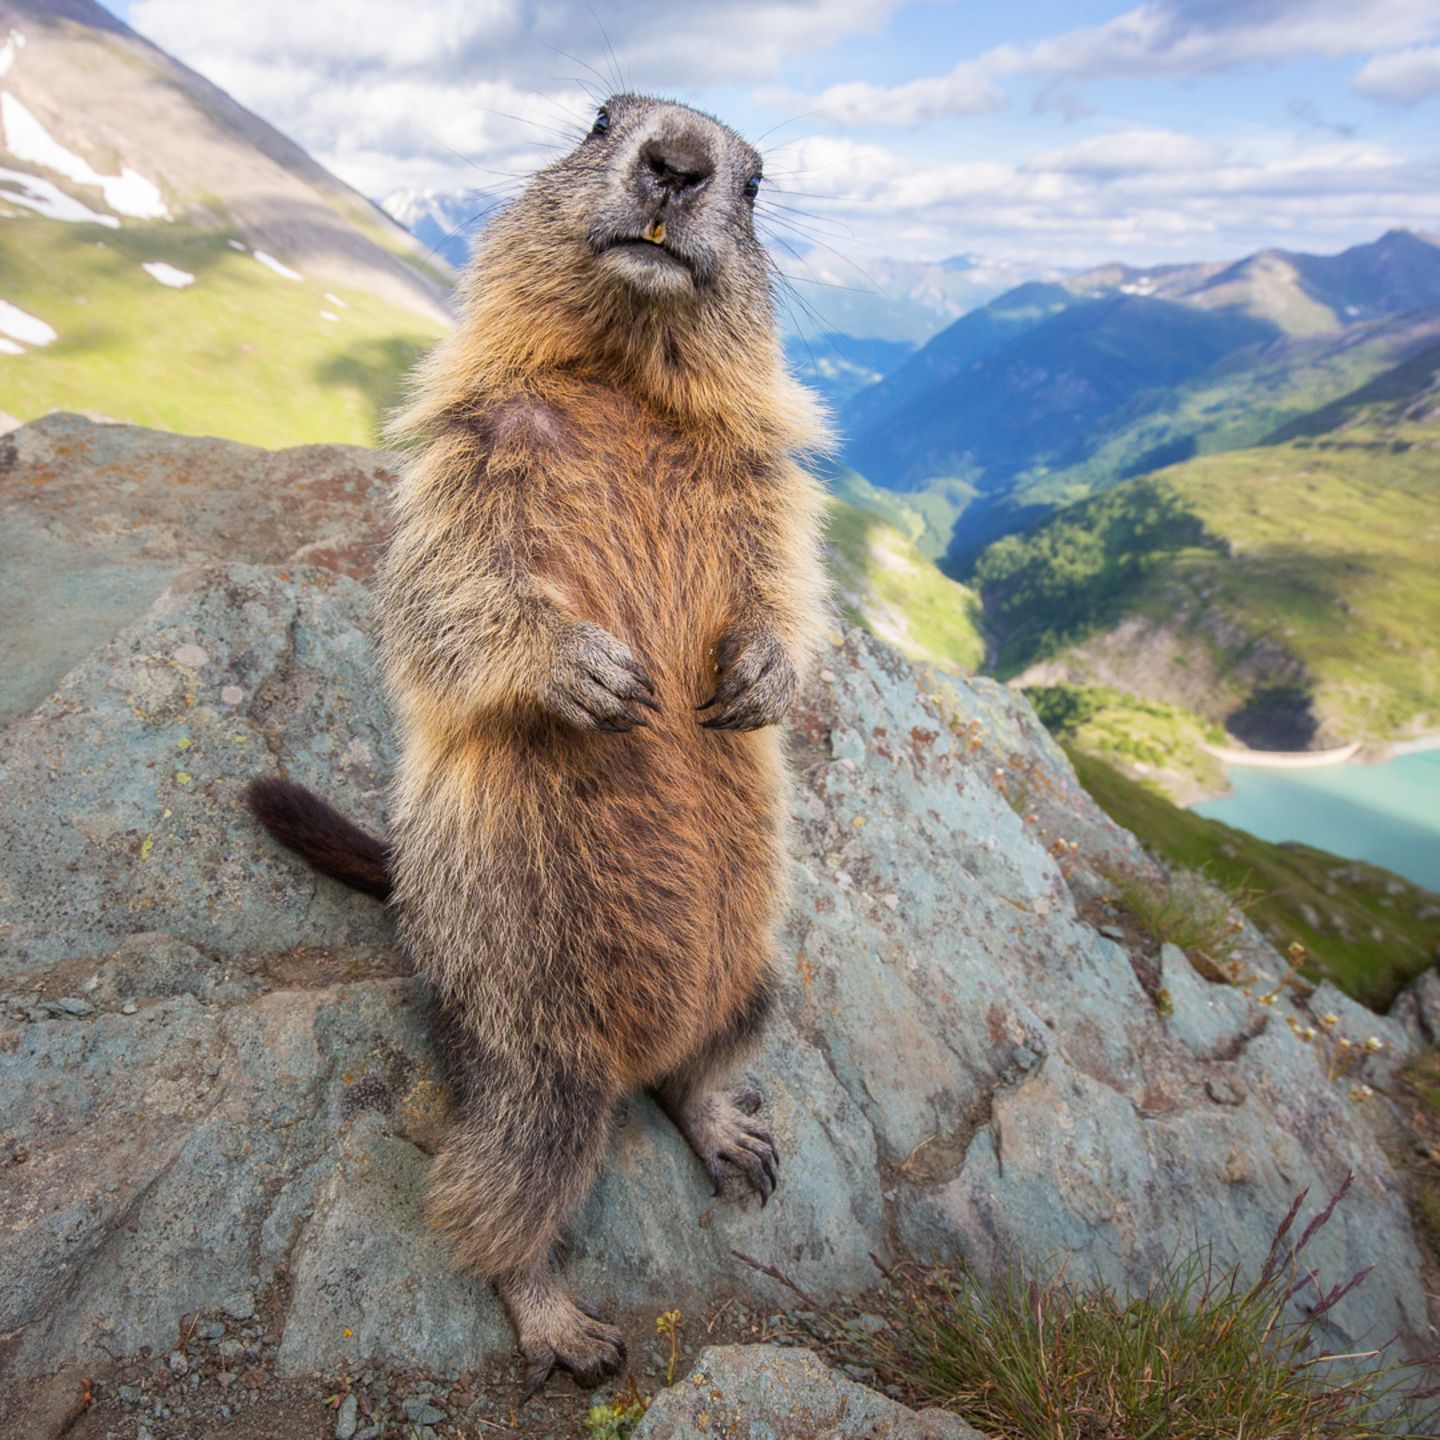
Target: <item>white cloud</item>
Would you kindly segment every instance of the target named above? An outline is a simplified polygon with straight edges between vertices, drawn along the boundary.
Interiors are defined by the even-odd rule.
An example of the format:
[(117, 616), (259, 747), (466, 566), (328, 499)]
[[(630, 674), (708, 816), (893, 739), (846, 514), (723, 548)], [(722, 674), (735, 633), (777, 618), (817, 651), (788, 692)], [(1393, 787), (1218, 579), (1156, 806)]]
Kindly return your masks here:
[(807, 115), (840, 125), (854, 127), (876, 124), (912, 125), (947, 116), (972, 115), (1005, 108), (1006, 98), (977, 64), (962, 64), (945, 76), (924, 78), (887, 88), (866, 82), (851, 82), (830, 87), (817, 97), (805, 99), (783, 91), (774, 96), (782, 109), (797, 102), (805, 106)]
[(1073, 145), (1033, 156), (1027, 168), (1098, 177), (1117, 176), (1125, 174), (1190, 172), (1216, 166), (1225, 155), (1224, 147), (1197, 137), (1163, 129), (1133, 129), (1121, 132), (1091, 136)]
[(1363, 66), (1354, 79), (1353, 88), (1360, 94), (1369, 98), (1409, 107), (1440, 93), (1440, 47), (1414, 47), (1402, 51), (1374, 56)]
[(1079, 28), (1026, 45), (1005, 45), (961, 62), (945, 75), (912, 80), (892, 87), (836, 85), (811, 98), (787, 94), (785, 98), (838, 125), (909, 124), (946, 115), (963, 116), (1004, 104), (997, 81), (1025, 75), (1076, 81), (1112, 76), (1167, 76), (1217, 73), (1237, 66), (1282, 64), (1306, 57), (1336, 59), (1440, 36), (1440, 7), (1430, 0), (1257, 0), (1148, 0), (1103, 24)]
[[(921, 164), (888, 147), (830, 138), (786, 148), (787, 170), (769, 204), (760, 204), (761, 222), (797, 250), (816, 240), (857, 255), (907, 253), (937, 258), (966, 249), (1062, 264), (1087, 264), (1120, 253), (1157, 259), (1233, 254), (1277, 242), (1312, 250), (1338, 247), (1384, 223), (1434, 227), (1440, 218), (1440, 164), (1417, 165), (1385, 146), (1354, 141), (1299, 142), (1279, 134), (1220, 146), (1192, 135), (1162, 130), (1132, 130), (1097, 136), (1011, 164), (983, 160)], [(785, 189), (803, 192), (807, 199), (786, 203)], [(804, 218), (776, 205), (804, 206)]]
[(774, 78), (787, 55), (821, 50), (848, 36), (880, 32), (902, 0), (712, 0), (704, 6), (617, 0), (595, 7), (587, 0), (553, 0), (542, 6), (515, 0), (263, 0), (240, 6), (197, 4), (192, 0), (137, 0), (128, 17), (136, 28), (275, 124), (351, 183), (372, 194), (454, 180), (458, 153), (504, 175), (533, 169), (550, 145), (570, 143), (587, 129), (596, 98), (621, 87), (670, 94), (710, 84), (763, 84)]

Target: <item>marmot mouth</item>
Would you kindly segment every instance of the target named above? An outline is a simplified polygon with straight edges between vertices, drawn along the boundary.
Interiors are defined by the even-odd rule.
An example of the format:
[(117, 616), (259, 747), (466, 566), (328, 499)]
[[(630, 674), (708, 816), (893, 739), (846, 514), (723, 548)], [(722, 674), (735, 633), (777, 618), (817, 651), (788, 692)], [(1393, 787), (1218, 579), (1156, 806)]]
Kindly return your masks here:
[(638, 235), (617, 237), (606, 241), (600, 248), (599, 253), (603, 254), (610, 251), (623, 249), (633, 253), (649, 254), (657, 260), (667, 261), (682, 267), (694, 276), (694, 266), (686, 256), (665, 243), (657, 243)]

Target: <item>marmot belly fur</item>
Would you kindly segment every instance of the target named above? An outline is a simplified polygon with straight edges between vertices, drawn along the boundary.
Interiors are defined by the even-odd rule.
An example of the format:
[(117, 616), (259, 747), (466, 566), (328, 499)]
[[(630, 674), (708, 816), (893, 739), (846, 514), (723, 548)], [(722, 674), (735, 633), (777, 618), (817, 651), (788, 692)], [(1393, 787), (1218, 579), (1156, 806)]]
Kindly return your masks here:
[(397, 428), (414, 453), (395, 492), (392, 535), (379, 582), (380, 652), (402, 744), (388, 844), (369, 839), (288, 782), (257, 781), (252, 803), (278, 838), (349, 883), (389, 896), (408, 952), (435, 994), (457, 1107), (432, 1172), (428, 1207), (464, 1262), (495, 1280), (514, 1320), (533, 1392), (557, 1364), (593, 1384), (623, 1363), (621, 1334), (565, 1294), (551, 1270), (550, 1249), (596, 1175), (616, 1102), (647, 1086), (688, 1139), (715, 1185), (733, 1168), (765, 1199), (776, 1184), (776, 1154), (753, 1093), (726, 1089), (727, 1074), (755, 1038), (767, 1007), (784, 886), (786, 774), (779, 728), (815, 646), (822, 609), (819, 488), (791, 458), (818, 438), (807, 395), (785, 374), (775, 333), (768, 264), (751, 219), (761, 158), (720, 123), (681, 106), (623, 95), (607, 103), (583, 144), (539, 175), (492, 228), (463, 282), (461, 322), (423, 368), (417, 398)]

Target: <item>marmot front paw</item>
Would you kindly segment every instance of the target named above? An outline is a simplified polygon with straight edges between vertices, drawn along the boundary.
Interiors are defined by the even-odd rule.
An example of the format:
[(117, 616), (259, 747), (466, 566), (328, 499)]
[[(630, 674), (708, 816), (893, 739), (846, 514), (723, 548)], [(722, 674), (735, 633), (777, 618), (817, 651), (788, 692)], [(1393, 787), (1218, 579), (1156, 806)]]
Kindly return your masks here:
[(775, 637), (763, 633), (726, 636), (717, 648), (716, 663), (721, 676), (714, 694), (695, 708), (714, 712), (700, 722), (705, 728), (731, 730), (753, 730), (779, 723), (785, 716), (798, 688), (798, 675), (783, 646)]
[(658, 711), (654, 684), (626, 644), (600, 626), (586, 621), (573, 627), (567, 635), (543, 698), (548, 711), (577, 728), (622, 733), (647, 724), (637, 707)]

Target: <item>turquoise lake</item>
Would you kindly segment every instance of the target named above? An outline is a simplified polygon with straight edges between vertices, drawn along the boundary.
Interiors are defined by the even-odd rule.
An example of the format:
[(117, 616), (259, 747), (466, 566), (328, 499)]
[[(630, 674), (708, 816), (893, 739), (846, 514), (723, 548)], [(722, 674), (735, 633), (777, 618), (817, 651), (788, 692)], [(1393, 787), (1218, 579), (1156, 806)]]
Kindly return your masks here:
[(1440, 892), (1440, 749), (1402, 755), (1380, 765), (1350, 764), (1314, 770), (1288, 771), (1236, 766), (1229, 767), (1233, 794), (1193, 806), (1194, 811), (1271, 841), (1300, 841), (1344, 857), (1365, 860)]

